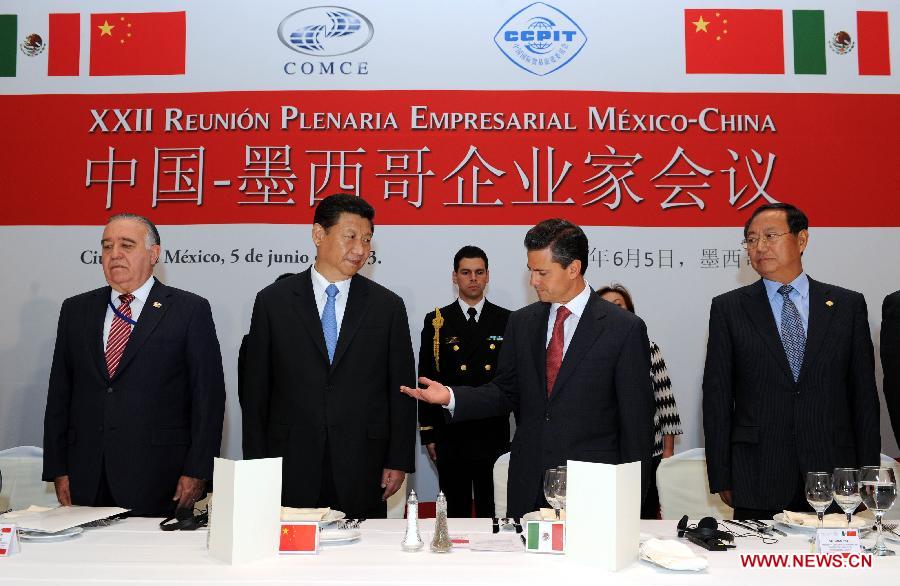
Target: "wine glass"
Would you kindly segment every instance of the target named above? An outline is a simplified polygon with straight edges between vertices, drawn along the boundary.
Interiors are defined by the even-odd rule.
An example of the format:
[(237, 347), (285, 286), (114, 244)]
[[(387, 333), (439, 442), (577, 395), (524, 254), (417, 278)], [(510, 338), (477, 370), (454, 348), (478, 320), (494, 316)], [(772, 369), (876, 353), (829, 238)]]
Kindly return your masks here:
[[(556, 495), (558, 504), (560, 509), (565, 509), (566, 507), (567, 472), (566, 466), (561, 466), (557, 468), (557, 488)], [(560, 518), (558, 514), (556, 518)]]
[(550, 506), (554, 509), (557, 519), (559, 519), (560, 513), (560, 506), (557, 498), (559, 482), (559, 474), (557, 468), (550, 468), (545, 471), (543, 483), (543, 493), (546, 500)]
[(833, 484), (834, 500), (841, 508), (845, 513), (847, 521), (847, 526), (849, 529), (852, 519), (852, 515), (860, 504), (861, 500), (859, 493), (859, 470), (851, 468), (835, 468), (833, 474)]
[(890, 509), (896, 498), (897, 490), (896, 481), (893, 470), (888, 467), (871, 466), (873, 467), (863, 467), (860, 472), (859, 490), (862, 502), (870, 509), (874, 511), (878, 536), (876, 542), (872, 548), (866, 548), (866, 552), (879, 556), (894, 556), (895, 552), (887, 548), (884, 542), (882, 524), (882, 518), (885, 512)]
[[(808, 472), (806, 478), (805, 489), (807, 501), (817, 514), (820, 529), (824, 527), (824, 511), (831, 505), (833, 498), (833, 491), (831, 474), (824, 472)], [(810, 541), (815, 542), (815, 536)]]

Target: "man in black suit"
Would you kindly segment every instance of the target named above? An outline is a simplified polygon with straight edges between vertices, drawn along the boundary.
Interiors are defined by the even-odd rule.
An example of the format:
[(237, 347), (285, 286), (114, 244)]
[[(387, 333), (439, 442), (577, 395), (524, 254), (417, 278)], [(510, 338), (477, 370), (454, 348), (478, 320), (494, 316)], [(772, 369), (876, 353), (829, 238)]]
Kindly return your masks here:
[(315, 209), (312, 238), (317, 250), (316, 265), (299, 274), (277, 281), (257, 294), (246, 346), (241, 403), (243, 415), (243, 449), (245, 458), (283, 457), (282, 503), (290, 507), (336, 507), (351, 517), (386, 517), (386, 499), (400, 488), (406, 473), (414, 471), (416, 409), (415, 402), (393, 391), (414, 378), (415, 368), (406, 310), (401, 297), (357, 273), (370, 257), (374, 209), (361, 198), (339, 193), (322, 200)]
[(102, 235), (102, 266), (108, 286), (67, 299), (62, 306), (52, 364), (44, 424), (43, 480), (54, 482), (59, 502), (64, 505), (119, 506), (129, 509), (136, 515), (167, 516), (176, 508), (188, 509), (205, 494), (206, 484), (212, 478), (213, 458), (219, 454), (224, 412), (225, 390), (221, 356), (209, 303), (198, 295), (163, 285), (151, 275), (161, 251), (158, 230), (147, 218), (131, 214), (119, 214), (111, 218)]
[(900, 443), (900, 290), (886, 296), (883, 303), (881, 331), (881, 348), (880, 352), (884, 376), (883, 387), (885, 400), (897, 442)]
[[(483, 294), (489, 281), (488, 257), (483, 250), (475, 246), (464, 246), (455, 254), (452, 281), (458, 287), (459, 297), (454, 302), (427, 314), (422, 328), (418, 376), (433, 379), (440, 378), (450, 385), (478, 386), (490, 381), (494, 375), (506, 325), (510, 312), (488, 301)], [(494, 517), (493, 466), (498, 456), (509, 449), (509, 415), (504, 415), (466, 422), (445, 422), (442, 410), (438, 405), (422, 404), (419, 411), (421, 441), (438, 470), (440, 487), (447, 498), (449, 517), (469, 517), (472, 513), (473, 492), (476, 517)]]
[(878, 464), (880, 447), (879, 410), (874, 374), (874, 357), (864, 297), (856, 292), (812, 280), (803, 271), (801, 256), (809, 241), (808, 221), (803, 212), (789, 204), (763, 204), (754, 211), (744, 227), (745, 246), (752, 266), (763, 279), (712, 299), (708, 346), (703, 382), (703, 413), (709, 487), (734, 509), (735, 519), (766, 519), (783, 510), (809, 510), (804, 489), (806, 472)]
[(649, 343), (643, 321), (595, 295), (584, 278), (588, 257), (588, 240), (581, 228), (565, 220), (553, 219), (541, 222), (529, 230), (525, 238), (530, 280), (540, 300), (510, 315), (494, 381), (476, 388), (462, 386), (451, 389), (426, 377), (419, 380), (425, 389), (401, 388), (401, 392), (427, 402), (444, 405), (452, 415), (453, 422), (517, 413), (517, 427), (511, 448), (508, 484), (508, 515), (519, 517), (545, 504), (541, 488), (544, 470), (564, 464), (568, 459), (611, 464), (642, 461), (642, 486), (646, 491), (654, 434), (654, 401), (650, 378)]

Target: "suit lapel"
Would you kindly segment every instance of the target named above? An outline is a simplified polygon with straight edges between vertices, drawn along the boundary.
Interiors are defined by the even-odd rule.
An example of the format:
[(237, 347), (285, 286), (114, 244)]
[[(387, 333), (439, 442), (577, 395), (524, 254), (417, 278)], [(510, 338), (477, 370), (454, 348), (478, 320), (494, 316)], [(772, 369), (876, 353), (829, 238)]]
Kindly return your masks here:
[(604, 329), (601, 321), (607, 316), (606, 311), (600, 302), (600, 298), (592, 291), (568, 348), (565, 354), (549, 400), (553, 400), (564, 387), (566, 381), (581, 362), (587, 352), (593, 345)]
[(140, 316), (130, 335), (114, 378), (118, 377), (124, 371), (156, 328), (174, 300), (170, 289), (163, 284), (157, 279), (154, 283), (141, 311)]
[(327, 363), (328, 357), (321, 321), (317, 308), (312, 285), (311, 268), (300, 273), (294, 281), (292, 292), (296, 299), (292, 306), (309, 335)]
[[(346, 307), (341, 324), (333, 362), (330, 368), (334, 369), (344, 355), (352, 341), (364, 316), (368, 310), (370, 301), (369, 296), (369, 282), (361, 276), (355, 275), (351, 280)], [(324, 335), (322, 337), (324, 344)]]
[(546, 400), (547, 394), (546, 389), (547, 385), (546, 364), (547, 322), (549, 317), (551, 303), (542, 303), (535, 308), (531, 316), (532, 324), (528, 328), (533, 338), (532, 343), (533, 361), (537, 370), (538, 378), (540, 382), (540, 388)]
[(821, 283), (809, 278), (809, 317), (807, 339), (802, 367), (798, 381), (802, 379), (804, 374), (808, 369), (808, 365), (812, 364), (816, 355), (820, 349), (831, 322), (834, 311), (833, 306), (825, 305), (830, 291)]
[(782, 341), (780, 337), (770, 303), (762, 279), (744, 289), (744, 293), (748, 298), (748, 303), (742, 305), (759, 334), (764, 339), (764, 344), (787, 376), (793, 381), (793, 375), (789, 365)]
[(90, 305), (84, 317), (86, 324), (84, 330), (87, 336), (87, 346), (98, 370), (102, 377), (108, 380), (108, 371), (105, 356), (105, 349), (103, 341), (103, 331), (107, 308), (111, 292), (111, 288), (107, 286), (95, 292), (90, 301)]

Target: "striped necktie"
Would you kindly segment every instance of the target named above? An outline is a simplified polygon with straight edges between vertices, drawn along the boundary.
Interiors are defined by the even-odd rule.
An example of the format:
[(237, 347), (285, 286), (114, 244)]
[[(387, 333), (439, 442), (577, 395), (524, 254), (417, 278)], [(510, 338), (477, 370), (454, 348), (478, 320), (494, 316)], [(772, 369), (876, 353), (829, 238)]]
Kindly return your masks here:
[[(118, 315), (114, 314), (107, 342), (105, 354), (109, 377), (111, 378), (115, 375), (125, 347), (128, 341), (131, 331), (131, 324)], [(130, 319), (132, 315), (130, 304), (135, 298), (133, 294), (119, 294), (120, 304), (116, 312)]]

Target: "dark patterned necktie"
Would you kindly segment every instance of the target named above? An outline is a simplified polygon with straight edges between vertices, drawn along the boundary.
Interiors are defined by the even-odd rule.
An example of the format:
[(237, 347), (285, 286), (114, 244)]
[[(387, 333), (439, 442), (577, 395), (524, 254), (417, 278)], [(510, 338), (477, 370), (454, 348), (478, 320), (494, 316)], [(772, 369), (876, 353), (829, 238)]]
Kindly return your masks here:
[[(115, 375), (125, 347), (127, 344), (131, 331), (131, 324), (120, 316), (114, 313), (106, 348), (105, 354), (109, 377), (111, 378)], [(132, 315), (130, 304), (134, 299), (134, 295), (130, 294), (119, 295), (120, 304), (117, 310), (118, 313), (130, 319)]]
[(790, 293), (795, 289), (789, 285), (783, 285), (777, 291), (783, 296), (783, 305), (781, 315), (781, 322), (780, 335), (793, 376), (795, 383), (798, 379), (804, 358), (806, 338), (800, 314), (796, 306), (790, 298)]
[(546, 360), (547, 392), (548, 396), (551, 394), (560, 368), (563, 357), (564, 339), (564, 323), (566, 319), (572, 313), (564, 306), (560, 306), (557, 311), (556, 317), (550, 341), (547, 349)]

